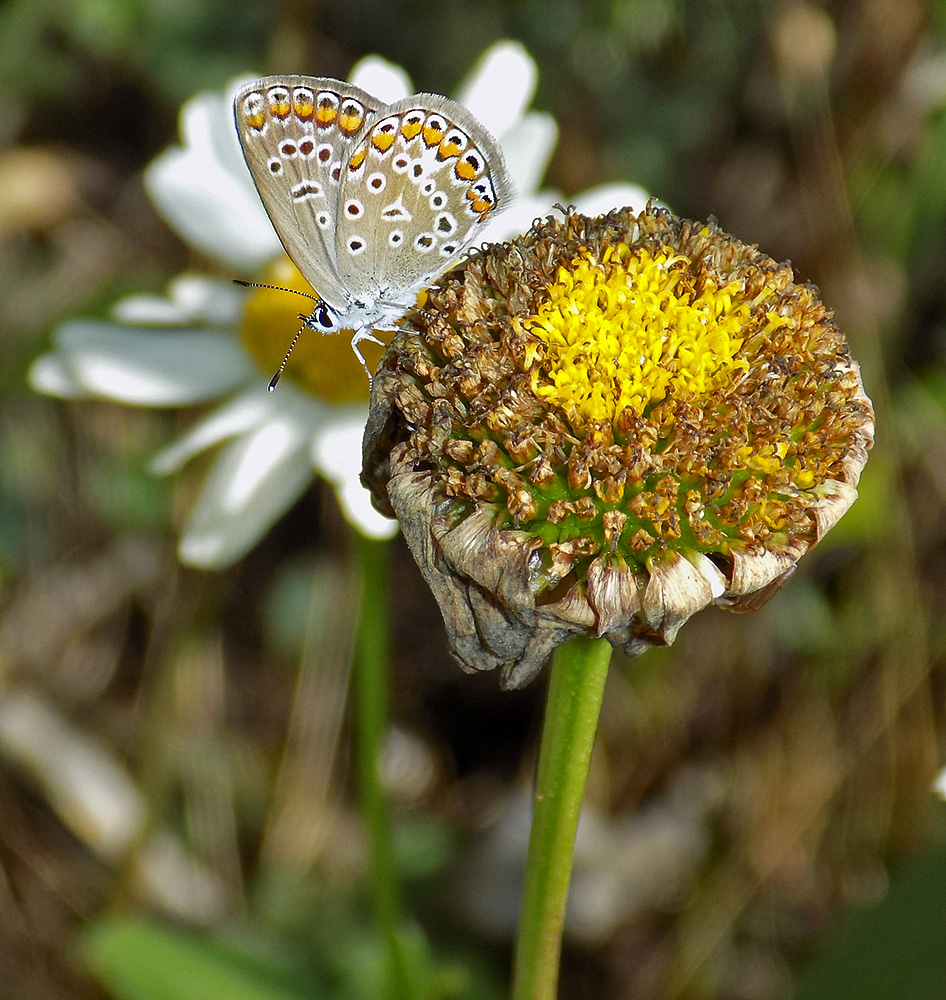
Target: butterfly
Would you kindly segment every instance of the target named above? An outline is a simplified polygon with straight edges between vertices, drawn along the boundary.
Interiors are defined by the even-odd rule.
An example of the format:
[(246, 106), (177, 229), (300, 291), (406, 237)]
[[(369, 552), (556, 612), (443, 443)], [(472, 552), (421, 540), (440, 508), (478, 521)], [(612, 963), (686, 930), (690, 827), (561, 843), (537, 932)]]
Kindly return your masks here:
[[(357, 345), (364, 340), (380, 343), (373, 330), (390, 330), (416, 302), (417, 293), (457, 261), (484, 232), (486, 224), (511, 201), (512, 188), (500, 145), (470, 111), (445, 97), (421, 92), (388, 105), (355, 86), (330, 78), (273, 75), (244, 85), (234, 99), (235, 124), (244, 156), (263, 203), (286, 252), (316, 292), (315, 304), (292, 345), (306, 328), (328, 333), (351, 329), (353, 349), (371, 381), (371, 374)], [(269, 386), (274, 388), (288, 361), (289, 352)]]

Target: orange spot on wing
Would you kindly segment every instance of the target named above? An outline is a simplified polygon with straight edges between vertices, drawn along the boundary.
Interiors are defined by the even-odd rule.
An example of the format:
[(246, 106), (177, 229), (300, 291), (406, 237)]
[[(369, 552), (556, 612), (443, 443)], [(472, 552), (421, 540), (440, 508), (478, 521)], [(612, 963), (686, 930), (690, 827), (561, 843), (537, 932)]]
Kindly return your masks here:
[(375, 149), (382, 153), (386, 152), (394, 143), (396, 136), (396, 132), (393, 131), (389, 132), (375, 132), (370, 139)]
[(262, 131), (265, 125), (266, 119), (265, 114), (261, 112), (256, 112), (258, 113), (244, 115), (244, 122), (247, 127), (256, 131)]
[(284, 119), (290, 114), (291, 106), (289, 98), (283, 99), (272, 99), (270, 106), (271, 113), (277, 118)]
[(442, 140), (445, 133), (444, 129), (436, 128), (430, 125), (423, 126), (423, 137), (425, 144), (429, 147), (436, 145)]
[(471, 188), (466, 192), (466, 198), (471, 202), (471, 206), (472, 211), (478, 214), (481, 222), (485, 220), (488, 214), (496, 207), (493, 198), (487, 195), (483, 195)]
[(338, 123), (341, 131), (345, 134), (349, 136), (353, 135), (361, 126), (364, 120), (364, 115), (359, 111), (352, 111), (340, 113)]
[(448, 159), (458, 156), (461, 150), (460, 145), (455, 141), (445, 140), (440, 143), (438, 154), (438, 158), (443, 159)]
[(334, 123), (338, 115), (338, 109), (336, 104), (327, 98), (323, 98), (319, 103), (318, 109), (315, 116), (317, 124), (321, 127), (327, 127)]
[(461, 160), (454, 168), (455, 175), (458, 179), (467, 181), (472, 180), (476, 177), (476, 169), (466, 160)]
[(363, 146), (353, 154), (349, 161), (349, 170), (353, 172), (357, 170), (363, 163), (367, 154), (367, 146)]
[(314, 114), (314, 102), (311, 97), (300, 95), (294, 95), (293, 106), (296, 115), (301, 119), (305, 121), (311, 120)]
[(401, 127), (401, 133), (406, 140), (410, 141), (418, 135), (422, 127), (422, 121), (419, 116), (410, 120), (405, 119)]

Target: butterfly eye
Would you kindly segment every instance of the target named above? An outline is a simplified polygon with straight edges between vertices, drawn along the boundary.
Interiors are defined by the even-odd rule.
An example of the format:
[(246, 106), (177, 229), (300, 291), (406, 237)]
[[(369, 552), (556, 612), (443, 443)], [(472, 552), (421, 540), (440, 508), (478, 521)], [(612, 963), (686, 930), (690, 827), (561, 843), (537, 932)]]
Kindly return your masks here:
[(319, 302), (314, 311), (314, 318), (317, 325), (326, 330), (331, 331), (335, 329), (335, 318), (333, 313), (325, 302)]

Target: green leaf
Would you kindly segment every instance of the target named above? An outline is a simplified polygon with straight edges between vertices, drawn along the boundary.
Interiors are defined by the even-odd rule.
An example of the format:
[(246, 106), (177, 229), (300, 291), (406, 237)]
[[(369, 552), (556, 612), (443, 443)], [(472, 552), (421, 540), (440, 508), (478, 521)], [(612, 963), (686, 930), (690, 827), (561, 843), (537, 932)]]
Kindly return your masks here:
[(277, 1000), (313, 1000), (325, 994), (288, 985), (285, 973), (253, 956), (230, 948), (210, 938), (139, 920), (102, 920), (92, 925), (83, 936), (79, 947), (87, 966), (115, 1000)]
[(802, 977), (791, 1000), (941, 1000), (946, 979), (946, 922), (943, 917), (946, 900), (946, 849), (942, 849), (912, 865), (895, 879), (886, 895), (876, 904), (856, 914), (842, 927), (834, 941), (811, 965)]

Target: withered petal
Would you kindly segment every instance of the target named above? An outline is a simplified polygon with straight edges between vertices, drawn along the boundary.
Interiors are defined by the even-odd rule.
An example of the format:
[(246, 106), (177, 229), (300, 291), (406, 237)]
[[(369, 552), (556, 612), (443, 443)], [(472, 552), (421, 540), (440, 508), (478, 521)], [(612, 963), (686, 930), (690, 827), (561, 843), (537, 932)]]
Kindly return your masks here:
[(827, 480), (819, 489), (821, 497), (812, 509), (816, 521), (818, 540), (822, 537), (836, 524), (857, 498), (857, 490), (852, 484), (834, 480)]
[(754, 551), (733, 551), (732, 556), (732, 572), (726, 593), (715, 601), (719, 606), (726, 607), (734, 603), (739, 599), (762, 589), (779, 579), (794, 566), (801, 553), (771, 551), (760, 548)]
[(513, 607), (520, 616), (533, 620), (534, 597), (530, 584), (530, 554), (539, 544), (538, 540), (517, 532), (500, 531), (495, 528), (495, 511), (485, 507), (475, 511), (454, 526), (444, 523), (444, 518), (434, 518), (431, 524), (431, 531), (440, 548), (441, 555), (454, 567), (475, 567), (473, 578), (485, 591), (495, 593), (501, 601)]
[(722, 594), (718, 577), (706, 568), (707, 559), (696, 565), (679, 552), (670, 552), (651, 565), (649, 578), (642, 602), (642, 613), (649, 626), (656, 632), (674, 637), (680, 626), (697, 611), (711, 604)]
[(599, 556), (592, 561), (587, 570), (587, 601), (595, 613), (596, 619), (594, 635), (601, 637), (619, 628), (636, 614), (641, 605), (639, 575), (629, 568), (623, 559), (606, 554)]

